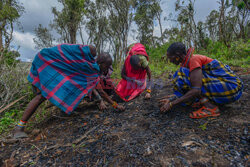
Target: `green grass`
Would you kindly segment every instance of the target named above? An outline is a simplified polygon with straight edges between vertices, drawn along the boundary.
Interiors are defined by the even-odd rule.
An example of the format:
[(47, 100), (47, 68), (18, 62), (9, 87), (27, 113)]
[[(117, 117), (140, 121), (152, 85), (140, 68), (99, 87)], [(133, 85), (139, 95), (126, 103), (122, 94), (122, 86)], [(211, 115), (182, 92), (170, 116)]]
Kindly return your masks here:
[(4, 132), (8, 131), (9, 129), (14, 127), (18, 120), (18, 118), (20, 118), (22, 113), (20, 112), (18, 111), (20, 110), (14, 109), (13, 109), (9, 111), (4, 113), (4, 114), (0, 119), (0, 134), (2, 134)]
[(163, 60), (155, 60), (151, 62), (150, 62), (149, 66), (151, 70), (152, 76), (155, 78), (159, 77), (165, 73), (173, 72), (177, 70), (178, 68), (179, 67), (171, 63), (167, 62)]
[(228, 65), (231, 66), (246, 68), (250, 68), (250, 56), (246, 58), (234, 59), (227, 60), (222, 58), (218, 59), (219, 60), (223, 63)]
[[(4, 113), (2, 113), (0, 120), (0, 134), (4, 136), (3, 134), (7, 133), (14, 128), (22, 117), (24, 110), (26, 107), (28, 103), (28, 101), (26, 101), (26, 103), (21, 105), (24, 107), (20, 107), (21, 102), (17, 104), (11, 109), (4, 111)], [(39, 123), (51, 116), (52, 111), (50, 109), (46, 109), (46, 108), (50, 102), (46, 101), (40, 105), (37, 110), (31, 118), (28, 123), (26, 129), (28, 130), (32, 130), (34, 127), (34, 125)]]

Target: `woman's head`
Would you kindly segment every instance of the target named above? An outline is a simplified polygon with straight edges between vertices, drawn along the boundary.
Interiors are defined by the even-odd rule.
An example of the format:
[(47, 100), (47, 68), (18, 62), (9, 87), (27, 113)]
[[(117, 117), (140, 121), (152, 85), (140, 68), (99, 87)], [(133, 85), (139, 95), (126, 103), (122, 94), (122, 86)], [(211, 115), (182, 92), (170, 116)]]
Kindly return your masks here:
[(140, 60), (139, 55), (134, 55), (130, 57), (130, 63), (133, 68), (133, 69), (138, 70), (141, 68)]
[(90, 51), (94, 58), (95, 56), (96, 58), (96, 49), (93, 45), (89, 45), (89, 47)]
[(183, 43), (179, 42), (174, 42), (176, 43), (172, 43), (167, 50), (167, 56), (170, 61), (171, 62), (177, 65), (180, 64), (186, 55), (187, 54), (185, 45)]
[(103, 52), (99, 54), (97, 58), (97, 63), (99, 64), (100, 70), (104, 73), (106, 73), (111, 65), (112, 65), (112, 59), (109, 53), (107, 52)]

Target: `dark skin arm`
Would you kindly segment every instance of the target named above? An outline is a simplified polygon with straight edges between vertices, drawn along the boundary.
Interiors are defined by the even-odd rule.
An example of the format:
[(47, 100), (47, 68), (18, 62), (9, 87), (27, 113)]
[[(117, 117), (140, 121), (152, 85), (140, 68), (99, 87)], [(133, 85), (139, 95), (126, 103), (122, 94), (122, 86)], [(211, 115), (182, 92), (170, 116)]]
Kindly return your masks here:
[(102, 111), (106, 109), (107, 109), (107, 108), (103, 100), (96, 89), (93, 89), (93, 92), (95, 96), (96, 96), (99, 101), (99, 109)]
[[(149, 80), (148, 81), (149, 84), (148, 89), (152, 90), (151, 89), (151, 71), (148, 65), (146, 68), (147, 75)], [(150, 93), (148, 93), (145, 95), (145, 99), (150, 99), (151, 97)]]
[[(98, 91), (100, 94), (108, 103), (113, 104), (114, 104), (114, 102), (102, 88), (99, 88)], [(123, 111), (126, 109), (121, 105), (117, 105), (117, 109)]]
[[(190, 80), (192, 87), (196, 87), (201, 88), (202, 86), (202, 72), (201, 68), (197, 68), (190, 72)], [(178, 104), (189, 100), (195, 97), (199, 97), (201, 93), (201, 90), (199, 89), (192, 88), (191, 90), (186, 93), (186, 94), (181, 97), (177, 99), (170, 103), (173, 105), (173, 106)], [(169, 101), (170, 100), (166, 100), (162, 107), (159, 109), (163, 112), (170, 110), (171, 108)]]
[(147, 75), (149, 80), (149, 85), (148, 89), (151, 89), (151, 71), (148, 65), (146, 68)]

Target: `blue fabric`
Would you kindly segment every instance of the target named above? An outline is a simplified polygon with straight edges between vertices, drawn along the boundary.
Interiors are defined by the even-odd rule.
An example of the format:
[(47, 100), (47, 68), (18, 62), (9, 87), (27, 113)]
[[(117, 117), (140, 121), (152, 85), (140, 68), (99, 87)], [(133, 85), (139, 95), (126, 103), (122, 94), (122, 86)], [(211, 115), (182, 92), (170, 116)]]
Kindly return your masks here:
[(51, 102), (62, 110), (69, 114), (74, 110), (83, 98), (95, 88), (99, 81), (99, 74), (100, 70), (99, 67), (90, 51), (89, 46), (80, 45), (63, 44), (50, 48), (46, 48), (40, 51), (36, 56), (33, 62), (28, 79), (34, 86), (41, 90), (41, 94)]
[[(202, 91), (202, 96), (204, 96), (216, 103), (219, 104), (225, 104), (233, 102), (237, 100), (241, 97), (243, 89), (243, 84), (241, 80), (234, 73), (230, 68), (228, 65), (223, 64), (217, 60), (213, 60), (213, 61), (207, 64), (202, 67), (202, 71), (203, 75), (201, 93)], [(179, 97), (183, 96), (186, 93), (190, 90), (192, 86), (191, 86), (189, 74), (190, 73), (188, 68), (182, 67), (177, 71), (176, 71), (173, 77), (175, 79), (173, 80), (174, 86), (174, 94)]]

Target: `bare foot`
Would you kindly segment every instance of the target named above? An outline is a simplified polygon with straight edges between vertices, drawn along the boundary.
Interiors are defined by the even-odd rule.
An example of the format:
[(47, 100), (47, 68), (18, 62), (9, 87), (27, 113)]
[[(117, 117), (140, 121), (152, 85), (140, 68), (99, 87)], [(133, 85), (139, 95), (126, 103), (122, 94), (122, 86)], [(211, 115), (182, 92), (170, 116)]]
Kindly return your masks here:
[(218, 107), (209, 101), (208, 101), (204, 103), (204, 106), (210, 109), (214, 109), (212, 108)]

